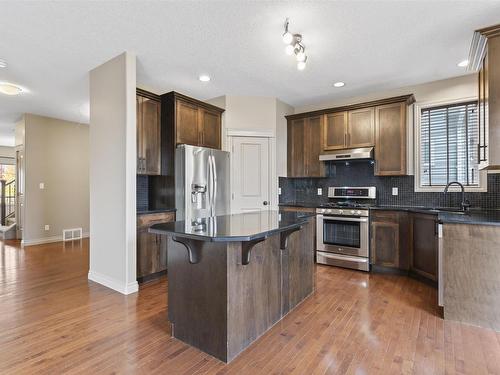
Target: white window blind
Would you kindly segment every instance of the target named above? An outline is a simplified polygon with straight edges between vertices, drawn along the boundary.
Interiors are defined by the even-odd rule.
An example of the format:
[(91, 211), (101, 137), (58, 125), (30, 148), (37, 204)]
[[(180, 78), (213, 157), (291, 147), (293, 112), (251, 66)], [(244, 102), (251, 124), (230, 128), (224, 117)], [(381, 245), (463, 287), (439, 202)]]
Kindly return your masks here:
[(421, 109), (420, 128), (420, 186), (443, 186), (452, 181), (457, 181), (467, 186), (479, 186), (478, 163), (477, 157), (478, 129), (477, 102), (469, 102)]

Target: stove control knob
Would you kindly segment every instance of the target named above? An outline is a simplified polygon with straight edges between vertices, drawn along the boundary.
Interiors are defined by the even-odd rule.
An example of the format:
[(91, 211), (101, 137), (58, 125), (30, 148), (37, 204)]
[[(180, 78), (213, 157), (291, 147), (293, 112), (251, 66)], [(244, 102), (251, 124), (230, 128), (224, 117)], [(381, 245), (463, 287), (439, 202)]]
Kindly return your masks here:
[(343, 214), (343, 210), (341, 210), (343, 209), (339, 210), (339, 214)]
[(355, 212), (357, 213), (355, 214), (360, 215), (361, 213), (361, 211), (359, 210)]
[(356, 213), (354, 212), (356, 211), (352, 210), (349, 212), (353, 215)]

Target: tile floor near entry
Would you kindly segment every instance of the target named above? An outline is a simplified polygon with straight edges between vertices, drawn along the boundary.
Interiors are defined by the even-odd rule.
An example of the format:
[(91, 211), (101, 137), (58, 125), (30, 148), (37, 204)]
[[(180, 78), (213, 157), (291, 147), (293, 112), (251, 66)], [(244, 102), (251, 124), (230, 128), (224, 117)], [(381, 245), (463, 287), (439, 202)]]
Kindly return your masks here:
[(441, 320), (438, 315), (435, 289), (407, 277), (370, 274), (318, 265), (316, 272), (316, 292), (232, 362), (227, 365), (170, 337), (170, 326), (167, 320), (167, 278), (142, 285), (138, 294), (125, 296), (87, 280), (88, 264), (88, 241), (64, 244), (58, 243), (22, 248), (14, 241), (1, 242), (0, 258), (0, 374), (7, 374), (223, 374), (271, 374), (278, 373), (313, 374), (500, 374), (500, 334), (493, 331)]

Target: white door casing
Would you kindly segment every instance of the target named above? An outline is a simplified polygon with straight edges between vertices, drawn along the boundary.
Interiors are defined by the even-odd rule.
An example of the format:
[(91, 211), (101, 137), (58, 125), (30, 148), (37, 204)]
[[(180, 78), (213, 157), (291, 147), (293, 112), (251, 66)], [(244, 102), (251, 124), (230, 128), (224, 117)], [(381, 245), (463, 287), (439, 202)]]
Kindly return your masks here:
[(232, 213), (237, 213), (262, 210), (269, 210), (271, 206), (270, 198), (271, 194), (270, 174), (271, 170), (270, 137), (235, 136), (231, 138), (231, 161), (232, 197), (231, 209)]

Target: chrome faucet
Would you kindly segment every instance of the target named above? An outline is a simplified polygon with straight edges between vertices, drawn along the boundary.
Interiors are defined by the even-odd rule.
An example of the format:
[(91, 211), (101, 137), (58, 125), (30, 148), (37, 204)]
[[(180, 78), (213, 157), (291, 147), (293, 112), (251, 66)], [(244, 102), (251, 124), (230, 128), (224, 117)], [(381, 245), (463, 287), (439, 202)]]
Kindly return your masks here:
[(470, 206), (470, 202), (469, 201), (465, 199), (465, 189), (462, 183), (461, 183), (457, 181), (452, 181), (447, 184), (444, 191), (445, 194), (448, 193), (449, 187), (452, 185), (456, 185), (460, 186), (462, 195), (461, 208), (461, 210), (465, 212), (466, 211), (468, 210)]

